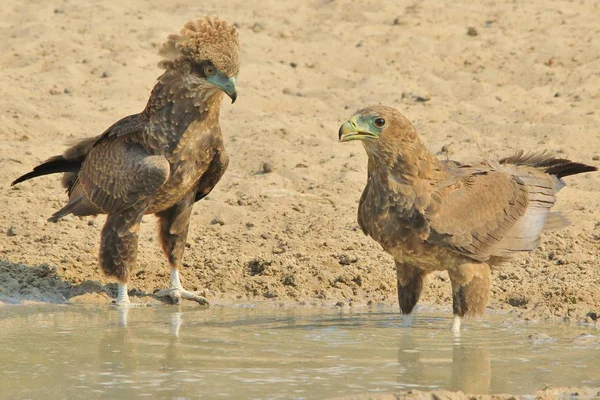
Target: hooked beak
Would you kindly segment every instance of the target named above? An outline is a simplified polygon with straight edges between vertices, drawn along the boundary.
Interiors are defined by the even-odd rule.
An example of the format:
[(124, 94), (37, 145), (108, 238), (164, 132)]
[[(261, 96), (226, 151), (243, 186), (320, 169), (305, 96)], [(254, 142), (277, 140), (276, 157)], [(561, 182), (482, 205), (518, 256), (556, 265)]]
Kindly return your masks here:
[(216, 86), (231, 98), (232, 104), (237, 100), (236, 82), (235, 77), (228, 78), (225, 74), (219, 73), (211, 77), (207, 78), (208, 81), (212, 83)]
[(350, 119), (350, 120), (343, 123), (339, 130), (339, 138), (340, 142), (346, 142), (354, 140), (376, 139), (379, 137), (377, 134), (370, 132), (368, 126), (361, 126), (360, 120), (357, 124), (356, 116)]
[(232, 104), (236, 102), (237, 97), (237, 93), (235, 83), (235, 78), (233, 77), (229, 78), (225, 84), (224, 86), (223, 84), (222, 90), (231, 98), (232, 102)]

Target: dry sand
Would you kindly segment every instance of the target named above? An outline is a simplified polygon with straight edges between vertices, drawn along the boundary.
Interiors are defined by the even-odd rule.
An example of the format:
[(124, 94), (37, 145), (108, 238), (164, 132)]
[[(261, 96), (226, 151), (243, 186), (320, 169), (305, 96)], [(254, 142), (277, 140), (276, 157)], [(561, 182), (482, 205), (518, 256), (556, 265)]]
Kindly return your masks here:
[[(185, 22), (208, 12), (238, 24), (243, 47), (238, 102), (223, 105), (221, 123), (231, 161), (229, 170), (209, 198), (195, 206), (185, 259), (184, 284), (215, 301), (265, 301), (352, 305), (395, 302), (396, 288), (392, 259), (356, 227), (356, 207), (366, 179), (366, 156), (360, 144), (338, 144), (337, 127), (358, 108), (378, 103), (395, 106), (412, 120), (432, 151), (463, 161), (480, 157), (476, 144), (504, 155), (519, 149), (546, 149), (574, 160), (600, 166), (600, 3), (593, 1), (474, 2), (470, 1), (227, 1), (179, 2), (123, 1), (3, 1), (0, 23), (0, 162), (0, 299), (6, 302), (26, 300), (59, 301), (76, 297), (79, 301), (107, 301), (106, 286), (97, 264), (99, 235), (105, 216), (93, 220), (68, 217), (54, 225), (45, 219), (64, 204), (66, 198), (57, 176), (45, 177), (11, 188), (11, 181), (48, 157), (62, 152), (67, 141), (98, 134), (121, 117), (141, 111), (158, 74), (158, 46)], [(521, 318), (540, 319), (552, 317), (592, 321), (600, 314), (600, 173), (570, 177), (555, 206), (572, 220), (571, 228), (544, 235), (541, 248), (494, 274), (490, 308), (509, 310)], [(168, 286), (168, 267), (156, 241), (154, 217), (146, 217), (142, 225), (139, 264), (129, 287), (148, 292)], [(430, 277), (421, 302), (448, 307), (451, 302), (449, 281), (445, 272)], [(261, 171), (265, 161), (272, 165), (271, 173)]]

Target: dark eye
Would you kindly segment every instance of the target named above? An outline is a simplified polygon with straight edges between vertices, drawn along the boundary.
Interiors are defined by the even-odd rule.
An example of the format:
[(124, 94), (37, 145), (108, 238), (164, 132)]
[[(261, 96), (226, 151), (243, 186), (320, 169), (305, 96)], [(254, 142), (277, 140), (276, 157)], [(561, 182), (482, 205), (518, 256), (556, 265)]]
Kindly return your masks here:
[(379, 117), (374, 120), (374, 125), (378, 128), (382, 128), (386, 123), (385, 119)]
[(211, 66), (205, 66), (203, 70), (205, 75), (207, 76), (211, 76), (215, 74), (215, 68)]

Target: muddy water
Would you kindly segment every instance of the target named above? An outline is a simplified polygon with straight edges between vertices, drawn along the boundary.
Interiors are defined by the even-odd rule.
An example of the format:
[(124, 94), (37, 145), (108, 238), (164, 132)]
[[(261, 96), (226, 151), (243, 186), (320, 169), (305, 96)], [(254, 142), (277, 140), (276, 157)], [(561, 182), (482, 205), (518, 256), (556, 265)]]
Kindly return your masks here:
[(130, 309), (126, 323), (114, 307), (44, 306), (0, 306), (0, 386), (3, 398), (57, 399), (62, 398), (322, 398), (368, 392), (392, 392), (415, 388), (461, 390), (466, 392), (527, 394), (548, 386), (600, 386), (600, 330), (594, 327), (573, 327), (507, 321), (501, 316), (488, 315), (484, 320), (467, 324), (460, 338), (453, 339), (448, 329), (451, 321), (449, 315), (420, 311), (410, 328), (403, 327), (401, 317), (392, 309), (368, 309), (341, 313), (335, 310), (253, 308), (243, 307), (181, 308), (165, 306)]

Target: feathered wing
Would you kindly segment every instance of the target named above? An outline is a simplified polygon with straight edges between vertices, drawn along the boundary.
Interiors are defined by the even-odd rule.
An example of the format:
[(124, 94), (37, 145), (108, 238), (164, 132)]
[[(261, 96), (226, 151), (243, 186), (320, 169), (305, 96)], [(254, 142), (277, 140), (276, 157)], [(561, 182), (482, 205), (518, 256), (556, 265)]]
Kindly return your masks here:
[(196, 188), (195, 198), (194, 201), (196, 202), (206, 197), (213, 189), (223, 176), (229, 164), (229, 157), (222, 145), (212, 159), (206, 170), (198, 182)]
[(471, 171), (461, 172), (461, 168), (456, 168), (454, 181), (447, 182), (434, 193), (431, 206), (426, 214), (430, 230), (429, 242), (448, 247), (475, 260), (484, 261), (492, 257), (506, 257), (518, 252), (526, 252), (535, 249), (539, 244), (540, 236), (543, 230), (559, 228), (568, 225), (568, 220), (558, 213), (550, 212), (556, 201), (555, 195), (565, 185), (561, 177), (596, 170), (594, 167), (564, 159), (557, 159), (544, 152), (528, 153), (520, 152), (512, 156), (502, 159), (487, 168)]
[(114, 136), (120, 137), (140, 130), (143, 126), (140, 114), (134, 114), (121, 119), (110, 127), (101, 135), (80, 140), (75, 143), (62, 154), (50, 158), (34, 168), (31, 172), (25, 174), (13, 181), (11, 186), (39, 176), (47, 175), (57, 173), (65, 173), (63, 180), (63, 184), (69, 191), (72, 187), (75, 179), (89, 151), (100, 141), (106, 138)]
[(55, 220), (68, 213), (72, 213), (76, 215), (88, 215), (95, 210), (109, 214), (118, 214), (131, 209), (144, 210), (155, 193), (168, 179), (170, 172), (170, 166), (165, 157), (157, 155), (150, 155), (139, 145), (124, 138), (114, 137), (99, 141), (87, 155), (84, 163), (71, 190), (70, 201), (65, 207), (54, 215), (50, 220)]
[(484, 170), (459, 177), (452, 183), (447, 183), (432, 195), (432, 203), (426, 212), (426, 217), (430, 231), (427, 241), (433, 244), (444, 246), (475, 260), (482, 261), (488, 260), (492, 255), (498, 255), (503, 245), (503, 240), (507, 234), (526, 213), (529, 204), (527, 188), (522, 180), (500, 171)]

